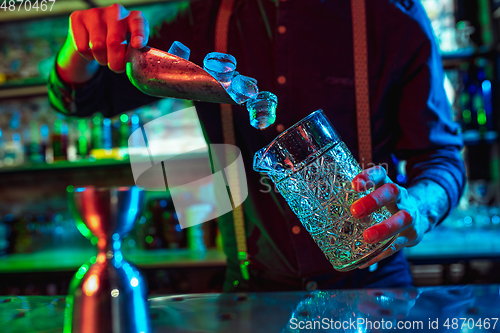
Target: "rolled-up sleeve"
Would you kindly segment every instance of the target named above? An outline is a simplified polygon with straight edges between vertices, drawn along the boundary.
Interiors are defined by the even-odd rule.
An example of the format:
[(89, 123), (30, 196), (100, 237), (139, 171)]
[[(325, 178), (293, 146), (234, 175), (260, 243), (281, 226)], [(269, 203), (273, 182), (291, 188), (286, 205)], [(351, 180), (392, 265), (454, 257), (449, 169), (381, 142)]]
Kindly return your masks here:
[(56, 66), (54, 65), (49, 78), (48, 87), (48, 91), (49, 101), (53, 108), (58, 111), (69, 116), (86, 117), (98, 112), (102, 113), (106, 117), (111, 117), (120, 113), (132, 110), (143, 105), (150, 103), (159, 99), (144, 94), (132, 85), (125, 73), (121, 74), (114, 73), (106, 67), (100, 67), (91, 80), (83, 84), (78, 85), (65, 83), (57, 72)]
[(396, 156), (407, 161), (408, 186), (424, 179), (432, 180), (444, 188), (448, 196), (450, 204), (450, 210), (457, 205), (464, 188), (466, 178), (464, 165), (460, 152), (463, 145), (460, 128), (458, 124), (452, 121), (451, 110), (444, 88), (444, 78), (442, 62), (429, 21), (421, 5), (417, 4), (410, 10), (409, 16), (414, 19), (410, 24), (412, 50), (401, 64), (402, 75), (397, 87), (400, 96), (398, 117), (399, 133), (396, 145)]

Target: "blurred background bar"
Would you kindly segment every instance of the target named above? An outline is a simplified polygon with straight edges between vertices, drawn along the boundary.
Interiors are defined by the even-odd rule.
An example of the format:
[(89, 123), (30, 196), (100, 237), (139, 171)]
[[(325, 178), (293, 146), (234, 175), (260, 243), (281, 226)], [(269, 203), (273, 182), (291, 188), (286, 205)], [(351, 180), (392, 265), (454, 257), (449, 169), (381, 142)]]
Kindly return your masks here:
[[(19, 11), (0, 13), (0, 295), (58, 295), (66, 293), (70, 279), (81, 264), (95, 255), (96, 238), (86, 239), (78, 229), (68, 208), (67, 193), (85, 185), (108, 186), (129, 186), (134, 184), (129, 158), (129, 135), (152, 120), (190, 106), (188, 101), (167, 99), (124, 113), (114, 118), (105, 118), (98, 112), (90, 119), (76, 119), (56, 114), (48, 104), (46, 82), (56, 54), (64, 41), (68, 30), (68, 15), (75, 10), (108, 5), (115, 1), (107, 0), (57, 1), (57, 11)], [(440, 48), (446, 75), (444, 84), (451, 105), (453, 119), (461, 125), (465, 143), (463, 154), (467, 167), (468, 185), (459, 205), (440, 226), (427, 235), (417, 247), (405, 249), (417, 285), (432, 285), (499, 282), (497, 273), (500, 265), (500, 201), (498, 132), (500, 128), (500, 0), (421, 0), (431, 21)], [(144, 271), (151, 294), (221, 291), (225, 268), (225, 259), (216, 220), (191, 228), (181, 230), (172, 199), (176, 195), (194, 207), (186, 213), (196, 219), (196, 213), (207, 209), (198, 207), (201, 193), (163, 191), (147, 191), (145, 209), (134, 229), (123, 243), (124, 256)], [(196, 116), (188, 117), (183, 114), (168, 125), (157, 129), (165, 146), (162, 156), (182, 155), (184, 159), (189, 159), (190, 172), (197, 173), (197, 154), (183, 154), (192, 150), (189, 145), (177, 144), (184, 139), (199, 143), (204, 141)], [(186, 2), (123, 0), (122, 5), (145, 12), (154, 31), (164, 17)], [(398, 161), (399, 170), (398, 183), (405, 184), (404, 161)]]

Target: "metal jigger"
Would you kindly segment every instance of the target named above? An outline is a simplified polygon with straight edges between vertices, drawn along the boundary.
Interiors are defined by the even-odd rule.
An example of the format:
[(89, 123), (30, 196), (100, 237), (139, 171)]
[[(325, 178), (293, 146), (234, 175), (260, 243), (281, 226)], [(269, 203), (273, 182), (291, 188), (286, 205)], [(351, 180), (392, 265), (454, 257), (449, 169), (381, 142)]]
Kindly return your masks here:
[(164, 51), (149, 47), (145, 47), (139, 50), (134, 48), (129, 45), (126, 55), (127, 63), (126, 68), (127, 76), (134, 86), (144, 93), (152, 96), (161, 97), (167, 97), (217, 103), (236, 104), (221, 84), (205, 70), (201, 67), (189, 61), (177, 56)]
[[(98, 238), (98, 252), (97, 257), (80, 267), (70, 285), (66, 308), (64, 332), (92, 333), (107, 332), (135, 332), (152, 332), (147, 302), (147, 293), (145, 283), (139, 271), (132, 265), (123, 259), (121, 251), (121, 244), (124, 237), (131, 231), (137, 218), (144, 199), (144, 192), (136, 187), (123, 187), (109, 189), (90, 187), (76, 189), (69, 193), (70, 208), (73, 212), (78, 227), (86, 237), (91, 233)], [(87, 226), (87, 234), (83, 231)]]

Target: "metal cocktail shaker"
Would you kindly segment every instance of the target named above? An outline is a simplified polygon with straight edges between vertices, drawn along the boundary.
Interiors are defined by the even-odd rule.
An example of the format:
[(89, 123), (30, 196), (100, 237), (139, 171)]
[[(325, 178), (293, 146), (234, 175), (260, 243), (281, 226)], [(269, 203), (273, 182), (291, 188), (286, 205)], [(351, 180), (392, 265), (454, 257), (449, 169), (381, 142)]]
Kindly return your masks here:
[[(269, 92), (259, 92), (256, 80), (239, 74), (236, 70), (236, 59), (231, 55), (215, 52), (209, 53), (205, 58), (203, 68), (187, 60), (190, 50), (179, 42), (174, 42), (168, 53), (154, 48), (146, 47), (139, 50), (128, 45), (126, 56), (127, 61), (126, 72), (128, 77), (132, 84), (142, 92), (155, 97), (168, 97), (207, 102), (242, 105), (247, 102), (247, 108), (249, 112), (250, 124), (257, 129), (264, 129), (273, 124), (276, 118), (277, 96)], [(180, 46), (182, 46), (182, 52), (177, 52), (180, 56), (169, 53), (176, 53)]]
[(69, 193), (69, 198), (74, 206), (72, 210), (76, 220), (80, 223), (79, 230), (88, 228), (85, 233), (91, 233), (98, 238), (97, 246), (98, 250), (97, 256), (92, 258), (89, 262), (81, 266), (75, 275), (70, 285), (67, 301), (64, 333), (98, 333), (102, 332), (117, 333), (126, 333), (152, 332), (148, 306), (146, 284), (141, 274), (135, 266), (127, 262), (123, 257), (121, 250), (122, 239), (131, 231), (140, 212), (144, 197), (144, 192), (137, 187), (101, 188), (90, 186)]
[(164, 51), (149, 47), (145, 47), (139, 50), (129, 46), (126, 55), (127, 62), (126, 69), (127, 76), (134, 86), (144, 93), (156, 97), (166, 97), (218, 103), (237, 104), (230, 96), (222, 85), (217, 80), (201, 67), (187, 60)]

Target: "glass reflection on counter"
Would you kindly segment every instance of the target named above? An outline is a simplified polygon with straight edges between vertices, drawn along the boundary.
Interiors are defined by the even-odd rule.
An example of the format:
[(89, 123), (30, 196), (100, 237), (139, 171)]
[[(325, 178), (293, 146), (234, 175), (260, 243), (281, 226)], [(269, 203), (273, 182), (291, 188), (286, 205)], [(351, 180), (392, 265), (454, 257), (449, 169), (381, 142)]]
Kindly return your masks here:
[(283, 332), (286, 333), (315, 332), (319, 329), (327, 331), (360, 332), (369, 332), (395, 328), (398, 320), (407, 317), (420, 293), (418, 289), (390, 289), (378, 290), (374, 289), (346, 291), (315, 291), (309, 294), (307, 298), (299, 303)]

